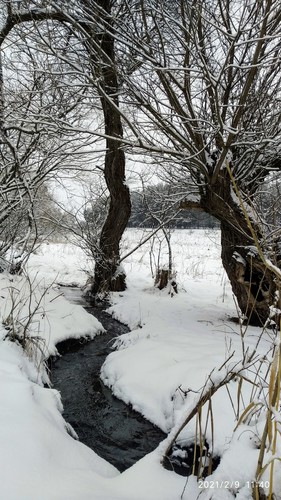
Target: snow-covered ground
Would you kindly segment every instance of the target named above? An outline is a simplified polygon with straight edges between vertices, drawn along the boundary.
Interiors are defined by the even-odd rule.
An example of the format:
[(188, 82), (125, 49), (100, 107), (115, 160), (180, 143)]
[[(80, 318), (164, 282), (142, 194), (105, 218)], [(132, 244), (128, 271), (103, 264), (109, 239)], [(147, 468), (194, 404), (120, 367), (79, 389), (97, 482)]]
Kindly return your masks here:
[[(240, 377), (235, 378), (212, 396), (213, 427), (209, 418), (205, 433), (209, 443), (213, 442), (213, 454), (222, 457), (218, 469), (202, 483), (192, 475), (189, 480), (163, 468), (160, 461), (171, 437), (161, 443), (158, 448), (122, 474), (84, 445), (71, 437), (71, 430), (61, 415), (62, 408), (58, 391), (42, 386), (48, 379), (42, 360), (47, 356), (56, 352), (55, 344), (65, 338), (102, 334), (103, 329), (99, 322), (77, 305), (69, 304), (64, 298), (58, 283), (84, 285), (93, 265), (79, 249), (69, 244), (45, 244), (29, 259), (28, 278), (1, 274), (0, 372), (0, 500), (168, 500), (223, 499), (234, 498), (246, 500), (252, 498), (251, 482), (254, 478), (259, 452), (259, 440), (263, 423), (259, 417), (240, 424), (235, 432), (237, 412), (240, 416), (255, 392), (258, 399), (263, 367), (258, 374), (257, 363), (243, 372), (242, 396), (237, 399)], [(131, 331), (116, 340), (117, 350), (109, 355), (102, 369), (102, 380), (121, 398), (166, 432), (173, 435), (199, 399), (202, 391), (214, 386), (233, 370), (237, 370), (246, 349), (252, 350), (258, 342), (257, 355), (262, 356), (271, 349), (273, 332), (262, 332), (259, 328), (242, 329), (230, 319), (237, 314), (231, 290), (220, 261), (219, 231), (181, 230), (172, 233), (173, 262), (179, 293), (171, 295), (168, 291), (155, 289), (151, 273), (158, 261), (164, 267), (168, 261), (167, 249), (163, 241), (156, 238), (142, 246), (124, 260), (128, 286), (125, 292), (112, 294), (110, 311), (116, 318), (129, 325)], [(142, 232), (128, 229), (122, 243), (124, 255), (137, 245)], [(196, 432), (196, 417), (179, 435), (179, 443), (191, 442)], [(276, 498), (281, 498), (281, 468), (277, 460), (274, 467), (273, 481)], [(25, 334), (25, 353), (18, 343), (9, 340)], [(261, 479), (266, 487), (270, 472), (268, 467)], [(203, 423), (206, 414), (207, 402), (203, 409)], [(32, 311), (32, 323), (27, 322)], [(277, 445), (276, 456), (281, 456)]]

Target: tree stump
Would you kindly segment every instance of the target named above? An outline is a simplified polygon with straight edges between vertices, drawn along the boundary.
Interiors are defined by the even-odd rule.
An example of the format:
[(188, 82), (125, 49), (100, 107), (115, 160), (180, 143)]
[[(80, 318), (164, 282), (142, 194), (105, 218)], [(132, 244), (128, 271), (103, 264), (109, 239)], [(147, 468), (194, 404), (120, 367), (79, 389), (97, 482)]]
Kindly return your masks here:
[(169, 286), (171, 287), (169, 292), (172, 296), (173, 293), (177, 293), (177, 284), (171, 273), (168, 269), (164, 268), (161, 268), (157, 270), (155, 278), (155, 287), (156, 287), (160, 290), (161, 290), (168, 287)]

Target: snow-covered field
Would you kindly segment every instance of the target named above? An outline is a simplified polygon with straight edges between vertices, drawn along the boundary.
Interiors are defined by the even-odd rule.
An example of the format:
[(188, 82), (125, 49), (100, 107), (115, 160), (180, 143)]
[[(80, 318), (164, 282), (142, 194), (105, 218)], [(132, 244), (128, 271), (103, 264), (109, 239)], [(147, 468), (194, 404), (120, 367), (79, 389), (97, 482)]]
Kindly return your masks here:
[[(0, 500), (168, 500), (223, 499), (234, 498), (246, 500), (252, 498), (251, 482), (254, 478), (259, 451), (259, 437), (262, 431), (262, 422), (258, 418), (240, 424), (235, 433), (239, 376), (217, 391), (212, 398), (213, 427), (208, 419), (206, 435), (211, 444), (213, 435), (213, 453), (222, 457), (218, 469), (202, 484), (192, 475), (189, 480), (163, 468), (160, 461), (171, 437), (161, 443), (158, 448), (122, 474), (84, 445), (70, 436), (68, 427), (61, 414), (61, 403), (57, 390), (42, 387), (47, 378), (42, 359), (56, 351), (55, 344), (63, 339), (85, 335), (93, 337), (103, 331), (99, 322), (80, 307), (66, 302), (58, 283), (84, 285), (93, 265), (79, 249), (69, 244), (45, 244), (29, 259), (28, 278), (0, 274), (1, 297), (0, 400)], [(167, 247), (158, 237), (142, 246), (124, 260), (128, 286), (125, 292), (112, 294), (110, 311), (116, 318), (129, 325), (131, 331), (118, 339), (116, 345), (118, 349), (109, 355), (102, 369), (102, 380), (121, 398), (166, 432), (173, 435), (197, 402), (206, 383), (215, 385), (233, 369), (237, 370), (246, 349), (252, 350), (258, 342), (257, 355), (264, 355), (271, 348), (273, 332), (265, 332), (260, 340), (261, 329), (257, 328), (242, 329), (230, 319), (237, 314), (230, 287), (220, 263), (219, 231), (181, 230), (172, 233), (173, 262), (179, 294), (169, 295), (168, 290), (155, 290), (151, 273), (158, 261), (164, 267), (168, 261)], [(258, 391), (260, 383), (255, 364), (245, 372), (239, 409), (240, 415), (249, 402), (253, 388)], [(122, 243), (124, 255), (136, 246), (142, 235), (141, 231), (128, 230)], [(179, 443), (191, 442), (196, 432), (196, 417), (180, 434)], [(275, 497), (281, 499), (281, 467), (276, 460), (273, 477)], [(26, 353), (18, 344), (4, 337), (15, 338), (26, 333)], [(260, 481), (269, 481), (269, 468)], [(30, 325), (28, 319), (30, 312), (34, 313)], [(244, 379), (254, 380), (254, 385)], [(276, 455), (281, 456), (277, 446)]]

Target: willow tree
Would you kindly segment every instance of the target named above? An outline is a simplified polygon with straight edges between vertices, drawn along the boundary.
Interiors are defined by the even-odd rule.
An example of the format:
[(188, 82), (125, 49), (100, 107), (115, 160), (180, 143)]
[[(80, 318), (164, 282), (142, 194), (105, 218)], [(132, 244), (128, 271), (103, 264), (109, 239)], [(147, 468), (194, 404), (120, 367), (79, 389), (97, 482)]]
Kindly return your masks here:
[[(111, 198), (109, 211), (102, 231), (96, 259), (95, 282), (92, 289), (94, 295), (101, 291), (124, 286), (124, 279), (117, 280), (119, 265), (119, 242), (130, 212), (129, 194), (125, 182), (124, 146), (158, 155), (161, 163), (176, 164), (176, 169), (170, 172), (170, 178), (184, 174), (192, 180), (198, 191), (198, 207), (216, 217), (221, 223), (222, 260), (242, 312), (254, 323), (264, 323), (270, 315), (270, 306), (278, 306), (279, 257), (275, 250), (278, 243), (266, 234), (255, 209), (255, 193), (270, 171), (280, 169), (280, 38), (281, 15), (279, 0), (211, 0), (126, 0), (90, 0), (46, 2), (38, 0), (31, 0), (24, 2), (4, 2), (8, 10), (4, 33), (10, 32), (17, 23), (31, 22), (40, 35), (41, 23), (48, 19), (64, 28), (69, 49), (75, 39), (78, 49), (67, 60), (77, 78), (84, 78), (87, 90), (90, 86), (98, 93), (104, 116), (104, 130), (102, 134), (106, 141), (105, 176)], [(68, 51), (59, 51), (47, 41), (47, 47), (64, 62)], [(276, 267), (268, 263), (276, 257)], [(120, 93), (126, 106), (120, 106)]]
[[(96, 2), (83, 1), (84, 15), (90, 12), (89, 22), (85, 24), (84, 18), (84, 28), (88, 35), (85, 46), (90, 56), (92, 77), (94, 80), (99, 79), (96, 87), (100, 97), (104, 119), (104, 131), (106, 144), (104, 168), (104, 175), (109, 194), (109, 209), (101, 233), (98, 247), (96, 253), (95, 271), (94, 280), (90, 293), (95, 297), (109, 291), (120, 291), (126, 288), (124, 271), (120, 267), (120, 241), (128, 222), (131, 212), (131, 205), (129, 189), (126, 184), (125, 169), (125, 155), (122, 145), (123, 131), (119, 99), (118, 67), (115, 60), (115, 40), (112, 32), (114, 28), (114, 17), (112, 12), (113, 2), (109, 0), (100, 0)], [(91, 23), (95, 21), (93, 29)]]
[(127, 13), (115, 36), (122, 41), (125, 57), (131, 60), (132, 72), (124, 75), (124, 85), (130, 99), (138, 108), (134, 137), (135, 145), (157, 155), (162, 163), (176, 164), (175, 170), (169, 172), (169, 177), (191, 176), (198, 192), (197, 206), (218, 219), (221, 225), (222, 261), (241, 310), (253, 324), (265, 323), (270, 314), (270, 307), (278, 304), (278, 272), (267, 259), (279, 266), (280, 262), (276, 249), (276, 241), (270, 241), (255, 209), (255, 193), (268, 174), (281, 167), (280, 141), (280, 42), (281, 13), (279, 0), (262, 0), (255, 2), (248, 0), (195, 0), (139, 0), (126, 3)]

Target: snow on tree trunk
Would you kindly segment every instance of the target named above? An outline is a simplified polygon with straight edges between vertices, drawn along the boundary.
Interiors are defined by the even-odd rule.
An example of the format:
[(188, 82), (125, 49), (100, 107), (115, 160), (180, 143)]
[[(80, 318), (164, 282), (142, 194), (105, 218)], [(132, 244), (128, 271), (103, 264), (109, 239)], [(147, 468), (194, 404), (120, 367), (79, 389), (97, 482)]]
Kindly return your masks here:
[(99, 254), (96, 259), (94, 282), (91, 291), (92, 295), (103, 294), (112, 291), (121, 291), (126, 288), (125, 277), (125, 273), (120, 268), (120, 241), (129, 219), (131, 211), (131, 207), (129, 190), (125, 183), (125, 158), (124, 153), (119, 147), (118, 143), (112, 140), (107, 149), (105, 164), (105, 176), (110, 195), (110, 203), (107, 217), (101, 232), (99, 247)]
[(221, 228), (222, 262), (230, 281), (232, 289), (242, 313), (248, 318), (250, 324), (255, 325), (264, 325), (270, 314), (270, 306), (274, 304), (276, 285), (275, 276), (266, 267), (259, 257), (257, 250), (253, 245), (244, 245), (231, 226), (225, 221), (221, 221)]
[[(91, 289), (91, 295), (104, 294), (110, 291), (120, 291), (126, 289), (125, 272), (120, 270), (120, 241), (129, 219), (131, 212), (130, 194), (125, 179), (125, 156), (122, 146), (123, 130), (119, 108), (118, 93), (119, 89), (117, 73), (117, 68), (115, 64), (114, 39), (110, 32), (105, 30), (100, 39), (101, 55), (102, 60), (99, 71), (100, 71), (101, 82), (99, 91), (103, 110), (106, 139), (106, 148), (104, 174), (110, 197), (109, 208), (105, 222), (101, 232), (98, 255), (96, 259), (94, 282)], [(108, 14), (108, 18), (105, 17), (105, 24), (111, 23), (110, 13), (111, 9), (111, 2), (102, 1), (101, 5)]]
[[(221, 255), (223, 265), (229, 279), (240, 310), (247, 318), (251, 325), (264, 325), (270, 314), (270, 306), (274, 304), (277, 288), (275, 276), (266, 266), (260, 257), (254, 243), (252, 235), (242, 208), (232, 194), (231, 182), (226, 171), (221, 172), (214, 184), (209, 184), (201, 199), (201, 205), (206, 212), (216, 217), (221, 222)], [(251, 221), (258, 240), (261, 236), (255, 221)]]

